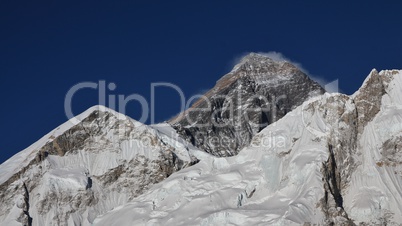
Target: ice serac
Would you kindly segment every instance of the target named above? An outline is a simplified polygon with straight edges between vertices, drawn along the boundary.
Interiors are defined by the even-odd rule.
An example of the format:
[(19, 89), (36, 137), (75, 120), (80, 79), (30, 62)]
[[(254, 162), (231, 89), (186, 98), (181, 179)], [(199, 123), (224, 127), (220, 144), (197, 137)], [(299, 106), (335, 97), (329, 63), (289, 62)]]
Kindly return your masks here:
[[(95, 217), (125, 203), (143, 193), (152, 185), (163, 180), (176, 171), (194, 164), (196, 160), (192, 155), (197, 149), (182, 140), (177, 139), (167, 131), (163, 132), (155, 129), (159, 126), (150, 127), (140, 123), (128, 117), (101, 106), (96, 106), (77, 116), (77, 125), (71, 120), (48, 134), (32, 146), (14, 156), (0, 166), (0, 225), (91, 225)], [(162, 126), (166, 131), (167, 125)]]
[(237, 154), (241, 149), (249, 144), (253, 136), (268, 125), (276, 121), (311, 97), (324, 93), (324, 89), (300, 70), (289, 62), (273, 60), (261, 54), (251, 53), (245, 57), (234, 67), (232, 71), (221, 78), (211, 90), (206, 93), (187, 110), (183, 112), (169, 122), (179, 133), (194, 145), (207, 152), (216, 156), (232, 156)]
[(353, 95), (349, 96), (342, 94), (326, 94), (312, 98), (287, 114), (275, 123), (268, 126), (256, 134), (252, 139), (250, 144), (233, 157), (221, 157), (211, 156), (203, 159), (197, 164), (175, 173), (129, 203), (105, 214), (94, 221), (95, 225), (135, 225), (139, 224), (160, 225), (398, 225), (402, 222), (402, 71), (398, 70), (377, 71), (373, 70), (358, 91)]

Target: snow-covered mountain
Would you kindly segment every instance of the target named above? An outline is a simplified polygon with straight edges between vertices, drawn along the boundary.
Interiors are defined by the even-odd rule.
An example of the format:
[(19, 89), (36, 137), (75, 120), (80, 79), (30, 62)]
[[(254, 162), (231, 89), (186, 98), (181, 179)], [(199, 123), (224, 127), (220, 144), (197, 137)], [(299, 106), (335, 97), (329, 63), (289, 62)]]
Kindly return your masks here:
[[(262, 54), (251, 53), (246, 56), (234, 67), (232, 71), (221, 78), (214, 87), (188, 109), (169, 121), (182, 137), (201, 149), (213, 155), (222, 157), (235, 155), (244, 147), (249, 145), (253, 136), (268, 125), (276, 121), (311, 97), (324, 93), (324, 89), (316, 82), (312, 80), (298, 68), (286, 61), (272, 59)], [(225, 143), (212, 141), (217, 137), (230, 141)]]
[[(352, 95), (322, 93), (323, 89), (289, 62), (275, 61), (258, 54), (249, 54), (210, 91), (190, 109), (209, 107), (207, 113), (186, 111), (166, 123), (154, 125), (145, 125), (102, 106), (93, 107), (49, 133), (37, 142), (0, 165), (0, 225), (229, 225), (355, 225), (402, 225), (402, 70), (377, 71), (373, 70), (356, 93)], [(232, 121), (227, 109), (238, 109), (234, 112), (249, 108), (254, 109), (248, 116)], [(207, 139), (229, 137), (233, 145), (210, 146)], [(232, 101), (220, 101), (221, 95), (229, 97)], [(211, 122), (226, 125), (221, 127), (211, 126)], [(274, 104), (267, 107), (264, 98)], [(211, 116), (215, 110), (222, 113)]]
[[(170, 136), (175, 134), (174, 130), (162, 125), (148, 126), (101, 106), (95, 106), (57, 128), (37, 142), (0, 165), (0, 221), (2, 225), (90, 225), (95, 217), (110, 210), (114, 207), (124, 204), (145, 191), (153, 184), (160, 182), (171, 175), (172, 173), (197, 162), (194, 154), (198, 150), (177, 136)], [(71, 122), (80, 121), (75, 125)]]

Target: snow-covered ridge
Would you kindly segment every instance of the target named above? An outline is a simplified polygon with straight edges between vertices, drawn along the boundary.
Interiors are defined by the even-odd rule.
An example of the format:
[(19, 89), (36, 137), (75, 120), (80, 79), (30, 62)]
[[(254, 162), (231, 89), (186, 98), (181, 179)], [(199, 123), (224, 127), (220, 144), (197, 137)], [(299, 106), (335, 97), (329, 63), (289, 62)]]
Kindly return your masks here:
[(82, 113), (64, 123), (44, 136), (40, 139), (25, 149), (19, 152), (6, 161), (0, 165), (0, 184), (4, 183), (7, 180), (16, 172), (30, 163), (30, 161), (36, 157), (37, 151), (47, 143), (52, 141), (55, 138), (61, 135), (79, 122), (86, 118), (93, 112), (97, 110), (104, 112), (108, 112), (114, 115), (119, 118), (124, 119), (128, 117), (113, 110), (100, 105), (96, 105), (88, 109)]
[(19, 153), (0, 166), (2, 174), (0, 186), (0, 195), (3, 202), (0, 206), (0, 223), (6, 225), (30, 224), (37, 225), (56, 225), (71, 224), (90, 225), (96, 216), (124, 203), (146, 191), (153, 184), (159, 182), (174, 172), (195, 163), (196, 159), (192, 153), (201, 152), (196, 148), (178, 138), (177, 134), (166, 125), (156, 125), (152, 127), (140, 123), (128, 117), (102, 106), (94, 106), (54, 130), (30, 147)]

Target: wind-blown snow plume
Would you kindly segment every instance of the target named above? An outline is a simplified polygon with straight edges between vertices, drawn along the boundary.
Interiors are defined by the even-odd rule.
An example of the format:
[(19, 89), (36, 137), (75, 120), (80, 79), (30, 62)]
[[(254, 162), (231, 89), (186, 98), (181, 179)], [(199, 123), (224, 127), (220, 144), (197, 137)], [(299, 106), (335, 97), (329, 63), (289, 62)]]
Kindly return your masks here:
[[(311, 79), (315, 81), (323, 87), (329, 93), (344, 93), (340, 90), (339, 85), (339, 81), (337, 80), (329, 81), (322, 76), (314, 75), (309, 72), (302, 64), (296, 61), (292, 60), (284, 55), (283, 53), (275, 51), (271, 51), (267, 52), (258, 52), (258, 54), (265, 56), (275, 61), (280, 62), (282, 61), (291, 63), (297, 67), (303, 72), (308, 75)], [(244, 53), (234, 59), (232, 65), (235, 65), (239, 63), (244, 57), (245, 56), (249, 54), (250, 53)]]

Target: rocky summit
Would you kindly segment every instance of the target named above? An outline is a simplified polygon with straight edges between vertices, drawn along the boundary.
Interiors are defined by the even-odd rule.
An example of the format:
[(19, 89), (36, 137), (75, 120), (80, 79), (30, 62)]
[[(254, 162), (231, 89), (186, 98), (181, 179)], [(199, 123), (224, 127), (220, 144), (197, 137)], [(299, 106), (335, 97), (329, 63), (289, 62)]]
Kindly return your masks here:
[[(222, 157), (236, 155), (243, 148), (249, 144), (253, 136), (267, 126), (275, 122), (310, 98), (324, 93), (324, 89), (316, 82), (312, 80), (298, 68), (286, 61), (275, 61), (261, 54), (251, 53), (243, 58), (234, 68), (231, 72), (221, 78), (211, 90), (206, 93), (187, 110), (169, 121), (173, 128), (189, 142), (212, 155)], [(217, 142), (218, 138), (221, 142)]]

